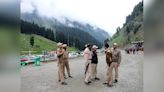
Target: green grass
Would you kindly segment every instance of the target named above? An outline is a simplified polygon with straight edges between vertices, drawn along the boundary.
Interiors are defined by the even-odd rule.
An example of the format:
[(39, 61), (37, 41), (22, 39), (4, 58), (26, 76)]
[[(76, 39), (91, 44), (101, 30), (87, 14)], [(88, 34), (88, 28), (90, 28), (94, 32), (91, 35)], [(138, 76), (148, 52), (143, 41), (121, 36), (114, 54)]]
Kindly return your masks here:
[[(33, 49), (30, 45), (30, 39), (31, 35), (24, 34), (20, 34), (20, 46), (21, 54), (28, 54), (28, 51), (31, 50), (33, 54), (37, 54), (42, 53), (43, 50), (52, 51), (56, 50), (57, 46), (56, 48), (56, 42), (49, 40), (43, 37), (37, 35), (33, 35), (34, 37), (34, 43), (35, 41)], [(71, 51), (76, 51), (79, 50), (73, 47), (68, 47), (68, 50)]]
[(110, 47), (111, 47), (113, 43), (119, 43), (117, 44), (121, 47), (123, 47), (125, 42), (126, 38), (121, 35), (117, 37), (110, 42), (109, 43)]
[[(126, 35), (128, 36), (123, 35), (123, 33), (122, 33), (113, 39), (109, 42), (109, 45), (112, 46), (112, 44), (116, 42), (117, 44), (118, 42), (119, 47), (123, 48), (125, 46), (130, 43), (134, 41), (140, 41), (144, 40), (143, 36), (143, 32), (144, 32), (141, 28), (136, 34), (132, 34)], [(129, 38), (129, 42), (127, 38), (128, 38), (129, 35), (130, 40)]]
[[(125, 31), (126, 31), (126, 27), (128, 25), (123, 26), (125, 27), (122, 27), (120, 32), (118, 33), (120, 34), (114, 34), (114, 35), (109, 43), (109, 44), (111, 47), (114, 42), (118, 43), (119, 47), (124, 48), (124, 46), (128, 45), (129, 44), (134, 41), (143, 41), (144, 39), (144, 34), (143, 25), (139, 28), (137, 32), (134, 34), (133, 30), (130, 30), (130, 33), (127, 34)], [(141, 14), (137, 16), (137, 18), (136, 16), (134, 20), (131, 20), (132, 22), (137, 21), (142, 22), (143, 15)], [(128, 39), (129, 37), (129, 41)]]

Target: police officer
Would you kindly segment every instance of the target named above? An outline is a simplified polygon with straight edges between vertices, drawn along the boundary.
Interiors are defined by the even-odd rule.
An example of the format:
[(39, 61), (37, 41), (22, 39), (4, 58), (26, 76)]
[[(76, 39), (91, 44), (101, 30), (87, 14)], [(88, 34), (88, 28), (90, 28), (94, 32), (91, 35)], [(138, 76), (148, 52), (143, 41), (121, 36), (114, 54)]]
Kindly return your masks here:
[(112, 56), (112, 62), (111, 66), (114, 67), (115, 73), (115, 78), (114, 82), (117, 83), (118, 81), (118, 67), (120, 66), (121, 60), (121, 52), (118, 48), (118, 44), (117, 43), (113, 43)]
[(112, 83), (113, 77), (112, 75), (113, 67), (111, 67), (112, 61), (112, 50), (110, 49), (108, 44), (106, 44), (105, 47), (106, 61), (108, 69), (107, 70), (107, 78), (105, 83), (102, 84), (107, 84), (108, 87), (112, 87)]
[(63, 53), (64, 55), (62, 44), (63, 46), (63, 44), (59, 42), (58, 44), (57, 42), (57, 50), (56, 51), (57, 57), (58, 71), (58, 79), (59, 77), (58, 81), (61, 82), (61, 85), (67, 85), (67, 84), (64, 80), (64, 66)]
[(66, 79), (65, 71), (65, 67), (67, 71), (67, 73), (69, 78), (73, 78), (72, 77), (70, 73), (70, 69), (69, 64), (68, 57), (67, 44), (63, 44), (63, 49), (64, 53), (63, 57), (64, 63), (64, 76)]

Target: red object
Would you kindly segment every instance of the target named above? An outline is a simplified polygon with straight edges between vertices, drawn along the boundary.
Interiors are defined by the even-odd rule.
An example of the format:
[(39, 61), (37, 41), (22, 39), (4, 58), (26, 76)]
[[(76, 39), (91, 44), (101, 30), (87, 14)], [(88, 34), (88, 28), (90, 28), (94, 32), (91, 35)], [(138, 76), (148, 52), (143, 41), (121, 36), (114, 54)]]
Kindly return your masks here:
[(29, 60), (24, 58), (19, 61), (23, 62), (27, 61)]

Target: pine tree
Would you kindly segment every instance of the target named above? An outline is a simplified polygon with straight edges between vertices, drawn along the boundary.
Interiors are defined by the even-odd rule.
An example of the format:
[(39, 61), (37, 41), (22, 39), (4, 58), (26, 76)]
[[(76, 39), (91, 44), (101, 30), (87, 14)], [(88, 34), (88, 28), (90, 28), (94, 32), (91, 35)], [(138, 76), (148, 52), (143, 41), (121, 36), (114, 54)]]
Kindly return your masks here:
[(33, 48), (34, 44), (34, 36), (31, 36), (30, 39), (30, 44)]

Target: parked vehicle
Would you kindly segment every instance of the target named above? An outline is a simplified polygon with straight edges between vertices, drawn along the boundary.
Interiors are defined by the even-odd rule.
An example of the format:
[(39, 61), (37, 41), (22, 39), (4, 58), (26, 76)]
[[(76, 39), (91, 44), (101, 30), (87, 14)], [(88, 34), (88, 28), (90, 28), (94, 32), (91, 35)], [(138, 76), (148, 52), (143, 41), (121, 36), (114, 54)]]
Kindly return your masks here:
[(74, 58), (79, 56), (79, 54), (75, 52), (71, 52), (70, 54), (69, 52), (69, 58)]
[(28, 64), (28, 57), (24, 56), (22, 56), (20, 57), (21, 65), (23, 64), (26, 65)]
[(83, 56), (84, 54), (84, 52), (80, 52), (80, 56)]

